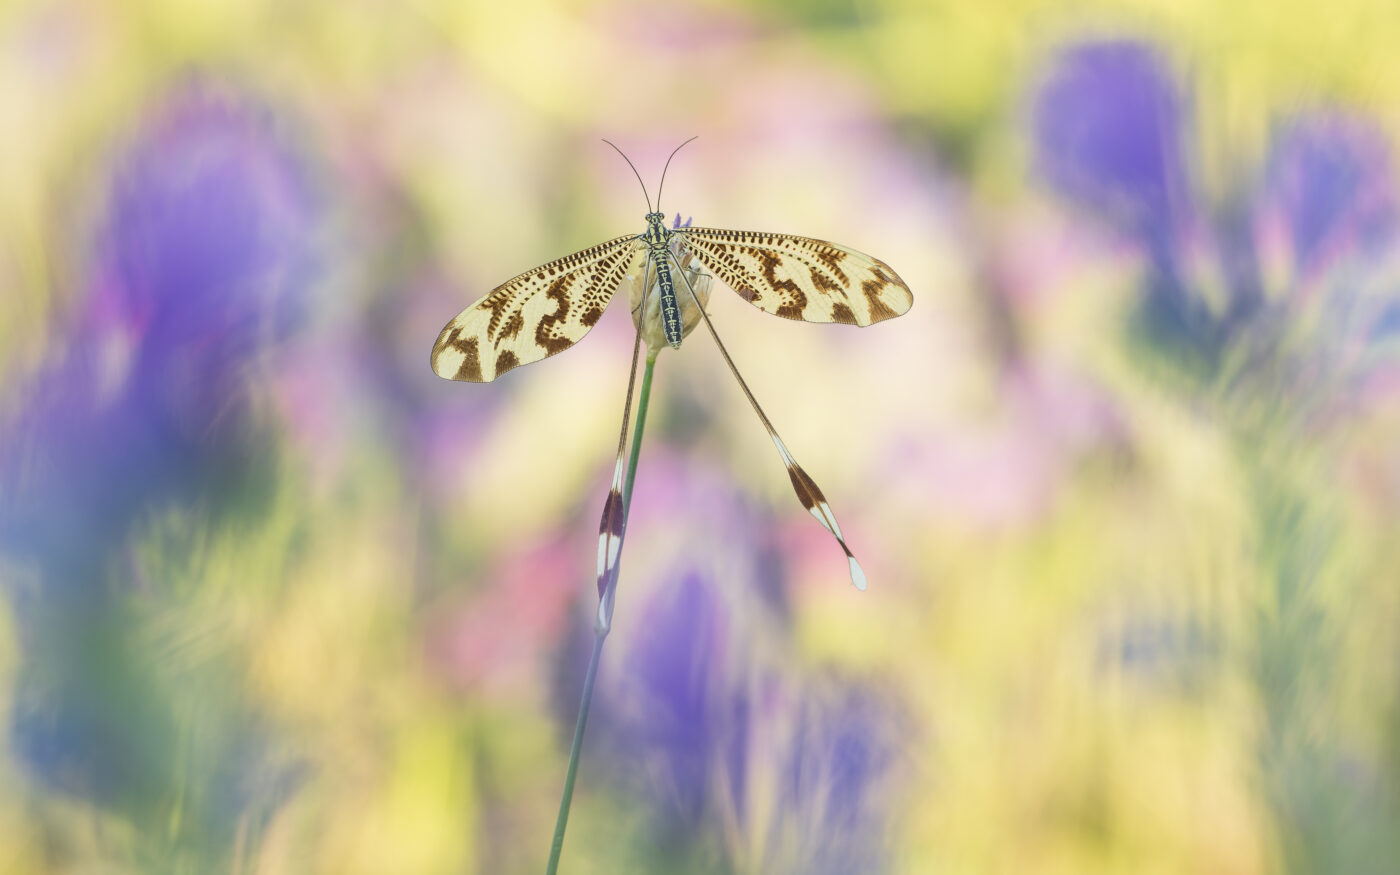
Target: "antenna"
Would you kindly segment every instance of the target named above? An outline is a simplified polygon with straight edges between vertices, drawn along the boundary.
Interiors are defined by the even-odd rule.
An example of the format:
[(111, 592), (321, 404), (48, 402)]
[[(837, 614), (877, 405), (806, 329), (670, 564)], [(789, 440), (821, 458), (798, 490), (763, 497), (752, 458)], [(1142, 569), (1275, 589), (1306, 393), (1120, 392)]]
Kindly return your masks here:
[(664, 186), (664, 182), (666, 171), (669, 167), (670, 161), (674, 156), (682, 148), (690, 142), (698, 138), (698, 134), (688, 139), (675, 148), (668, 158), (663, 170), (661, 181), (658, 187), (658, 194), (657, 209), (659, 212), (661, 191)]
[[(630, 160), (617, 146), (605, 138), (602, 141), (606, 143), (621, 155), (631, 168), (643, 189), (644, 196), (647, 200), (649, 213), (656, 211), (651, 208), (650, 199), (640, 175)], [(663, 183), (664, 181), (664, 170), (663, 172)]]

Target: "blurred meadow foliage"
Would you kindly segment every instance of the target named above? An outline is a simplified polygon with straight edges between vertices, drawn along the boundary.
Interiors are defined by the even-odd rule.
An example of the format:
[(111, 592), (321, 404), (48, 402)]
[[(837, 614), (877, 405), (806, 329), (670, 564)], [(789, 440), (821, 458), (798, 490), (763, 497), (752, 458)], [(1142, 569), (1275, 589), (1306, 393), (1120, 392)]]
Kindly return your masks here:
[(643, 225), (636, 182), (600, 136), (622, 145), (652, 187), (671, 147), (701, 135), (671, 166), (664, 207), (702, 225), (793, 232), (842, 242), (893, 264), (916, 294), (910, 314), (867, 330), (774, 320), (718, 288), (709, 311), (774, 424), (828, 495), (872, 583), (857, 594), (838, 550), (793, 500), (780, 463), (703, 332), (660, 360), (618, 596), (563, 859), (565, 872), (798, 873), (1391, 872), (1400, 854), (1400, 123), (1400, 12), (1383, 0), (966, 4), (942, 0), (303, 3), (20, 1), (0, 13), (0, 873), (485, 873), (538, 871), (546, 857), (593, 614), (596, 525), (612, 463), (633, 327), (616, 304), (578, 348), (483, 387), (437, 380), (427, 357), (440, 326), (495, 285), (534, 265)]

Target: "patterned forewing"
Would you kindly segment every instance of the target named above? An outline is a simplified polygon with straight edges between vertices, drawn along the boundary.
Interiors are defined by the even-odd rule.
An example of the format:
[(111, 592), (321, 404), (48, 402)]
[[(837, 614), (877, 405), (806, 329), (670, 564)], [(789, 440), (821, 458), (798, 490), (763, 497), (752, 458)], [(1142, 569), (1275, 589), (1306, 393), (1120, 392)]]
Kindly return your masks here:
[(485, 383), (520, 365), (531, 363), (565, 350), (584, 337), (601, 316), (623, 277), (631, 271), (637, 258), (645, 251), (635, 235), (627, 235), (561, 258), (509, 280), (466, 309), (445, 326), (434, 345), (431, 357), (433, 370), (442, 378)]
[(835, 322), (865, 326), (906, 313), (912, 303), (912, 294), (903, 280), (884, 262), (834, 243), (797, 236), (705, 228), (677, 229), (683, 243), (708, 269), (754, 306), (784, 318), (821, 323)]

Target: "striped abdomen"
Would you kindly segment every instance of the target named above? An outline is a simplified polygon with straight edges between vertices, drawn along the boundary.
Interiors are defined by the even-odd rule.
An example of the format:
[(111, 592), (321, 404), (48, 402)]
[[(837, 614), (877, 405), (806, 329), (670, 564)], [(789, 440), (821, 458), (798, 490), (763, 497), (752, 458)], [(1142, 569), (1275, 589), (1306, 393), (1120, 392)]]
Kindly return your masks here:
[(683, 336), (678, 303), (669, 266), (669, 252), (664, 246), (653, 250), (653, 257), (657, 272), (657, 280), (661, 295), (660, 306), (664, 333), (667, 341), (672, 348), (679, 349)]

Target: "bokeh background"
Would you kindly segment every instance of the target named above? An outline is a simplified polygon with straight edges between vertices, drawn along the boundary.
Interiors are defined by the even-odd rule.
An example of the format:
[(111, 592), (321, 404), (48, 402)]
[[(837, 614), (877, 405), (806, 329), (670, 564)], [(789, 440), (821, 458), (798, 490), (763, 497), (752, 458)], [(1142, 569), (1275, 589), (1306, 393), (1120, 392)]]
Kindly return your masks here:
[(767, 413), (831, 501), (872, 585), (853, 591), (840, 550), (794, 500), (781, 463), (704, 332), (660, 356), (620, 587), (563, 858), (578, 873), (1387, 872), (1400, 861), (1400, 213), (1394, 154), (1400, 112), (1400, 13), (1386, 0), (969, 4), (940, 0), (301, 3), (66, 0), (6, 4), (0, 27), (0, 871), (20, 873), (498, 873), (544, 868), (590, 634), (597, 529), (621, 413), (633, 328), (619, 305), (574, 350), (482, 386), (439, 381), (427, 358), (441, 325), (496, 284), (538, 263), (642, 226), (643, 199), (630, 171), (599, 138), (617, 141), (653, 188), (670, 148), (700, 134), (672, 163), (662, 208), (707, 225), (828, 237), (889, 261), (915, 291), (910, 314), (868, 329), (787, 323), (717, 287), (711, 313)]

